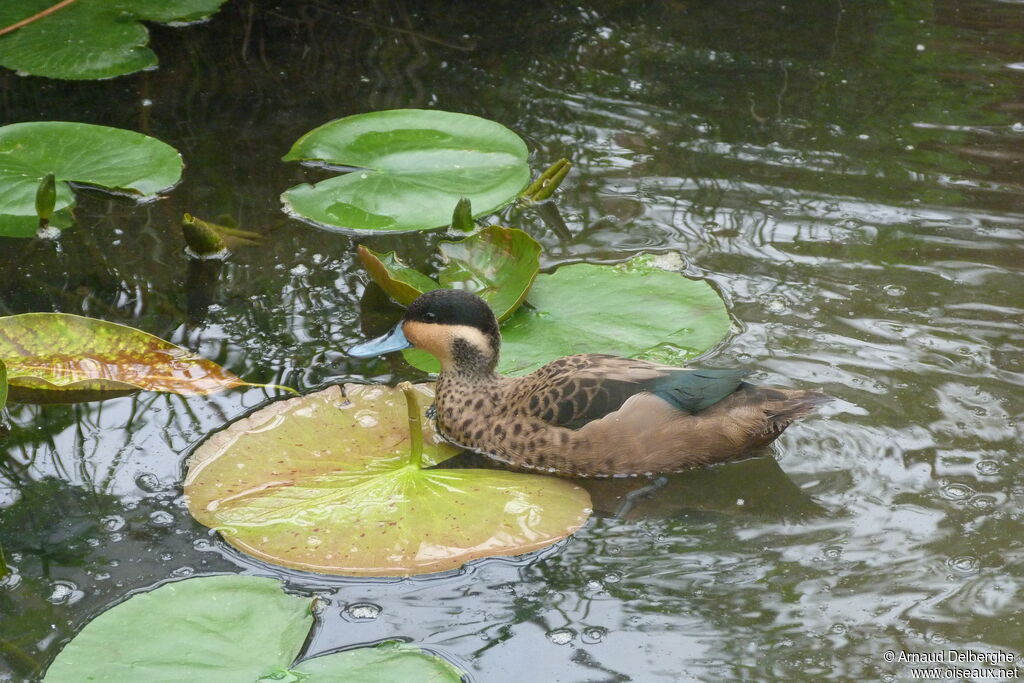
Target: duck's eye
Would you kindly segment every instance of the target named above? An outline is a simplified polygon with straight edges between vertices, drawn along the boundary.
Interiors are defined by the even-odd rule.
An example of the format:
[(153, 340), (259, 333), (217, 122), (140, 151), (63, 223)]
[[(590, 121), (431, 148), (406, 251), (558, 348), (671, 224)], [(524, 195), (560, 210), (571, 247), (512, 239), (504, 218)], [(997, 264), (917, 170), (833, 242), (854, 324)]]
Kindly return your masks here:
[(424, 318), (428, 321), (432, 322), (437, 320), (437, 313), (430, 311), (424, 312)]

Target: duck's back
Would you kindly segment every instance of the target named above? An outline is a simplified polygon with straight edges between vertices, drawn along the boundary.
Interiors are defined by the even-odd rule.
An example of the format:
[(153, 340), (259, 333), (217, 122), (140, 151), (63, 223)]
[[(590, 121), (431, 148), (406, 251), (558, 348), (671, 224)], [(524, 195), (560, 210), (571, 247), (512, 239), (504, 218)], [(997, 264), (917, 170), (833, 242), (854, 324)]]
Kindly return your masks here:
[(749, 450), (770, 443), (795, 419), (808, 413), (826, 398), (818, 392), (757, 387), (742, 381), (747, 372), (735, 370), (688, 370), (613, 356), (585, 355), (560, 358), (526, 377), (503, 380), (470, 429), (460, 428), (468, 419), (442, 419), (442, 429), (454, 441), (519, 468), (540, 470), (571, 476), (618, 476), (676, 471), (739, 457)]

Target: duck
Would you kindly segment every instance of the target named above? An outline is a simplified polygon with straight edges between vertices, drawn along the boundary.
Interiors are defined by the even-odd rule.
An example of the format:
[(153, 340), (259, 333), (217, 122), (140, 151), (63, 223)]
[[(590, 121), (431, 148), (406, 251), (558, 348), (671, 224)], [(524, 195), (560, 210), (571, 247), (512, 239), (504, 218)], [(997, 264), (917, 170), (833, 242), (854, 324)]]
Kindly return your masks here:
[(508, 377), (497, 372), (501, 341), (496, 315), (482, 298), (464, 289), (435, 289), (418, 296), (408, 307), (401, 321), (387, 334), (347, 349), (349, 357), (368, 358), (414, 346), (431, 354), (441, 362), (432, 412), (441, 435), (456, 446), (488, 456), (511, 469), (572, 477), (615, 477), (660, 475), (737, 459), (773, 442), (795, 420), (809, 414), (829, 397), (815, 389), (793, 389), (754, 385), (743, 380), (750, 372), (736, 369), (688, 369), (597, 352), (561, 357), (522, 377)]

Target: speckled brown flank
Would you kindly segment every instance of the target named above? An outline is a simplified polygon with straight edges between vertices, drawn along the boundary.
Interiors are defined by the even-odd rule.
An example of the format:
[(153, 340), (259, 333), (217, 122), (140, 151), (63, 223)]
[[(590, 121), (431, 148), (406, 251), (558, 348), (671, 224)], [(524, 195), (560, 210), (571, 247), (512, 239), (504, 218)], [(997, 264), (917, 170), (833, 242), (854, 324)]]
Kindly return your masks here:
[(495, 372), (499, 353), (494, 340), (472, 326), (406, 323), (406, 336), (419, 347), (436, 355), (443, 365), (436, 391), (437, 420), (441, 432), (454, 443), (487, 455), (514, 468), (539, 470), (570, 476), (608, 476), (670, 472), (732, 459), (774, 441), (788, 425), (827, 399), (819, 392), (754, 386), (740, 381), (743, 373), (732, 371), (693, 371), (608, 355), (593, 354), (562, 357), (526, 376), (506, 379)]

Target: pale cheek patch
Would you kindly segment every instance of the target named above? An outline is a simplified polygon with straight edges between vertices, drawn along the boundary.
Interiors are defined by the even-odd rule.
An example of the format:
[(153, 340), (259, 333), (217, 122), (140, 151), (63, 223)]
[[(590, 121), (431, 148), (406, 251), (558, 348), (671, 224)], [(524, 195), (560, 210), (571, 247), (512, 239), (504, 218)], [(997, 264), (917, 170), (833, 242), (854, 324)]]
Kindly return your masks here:
[(450, 362), (452, 350), (455, 339), (461, 339), (478, 349), (482, 355), (487, 356), (491, 355), (490, 343), (486, 335), (475, 327), (463, 325), (446, 325), (413, 321), (404, 323), (403, 332), (408, 340), (416, 347), (433, 355), (444, 365)]

